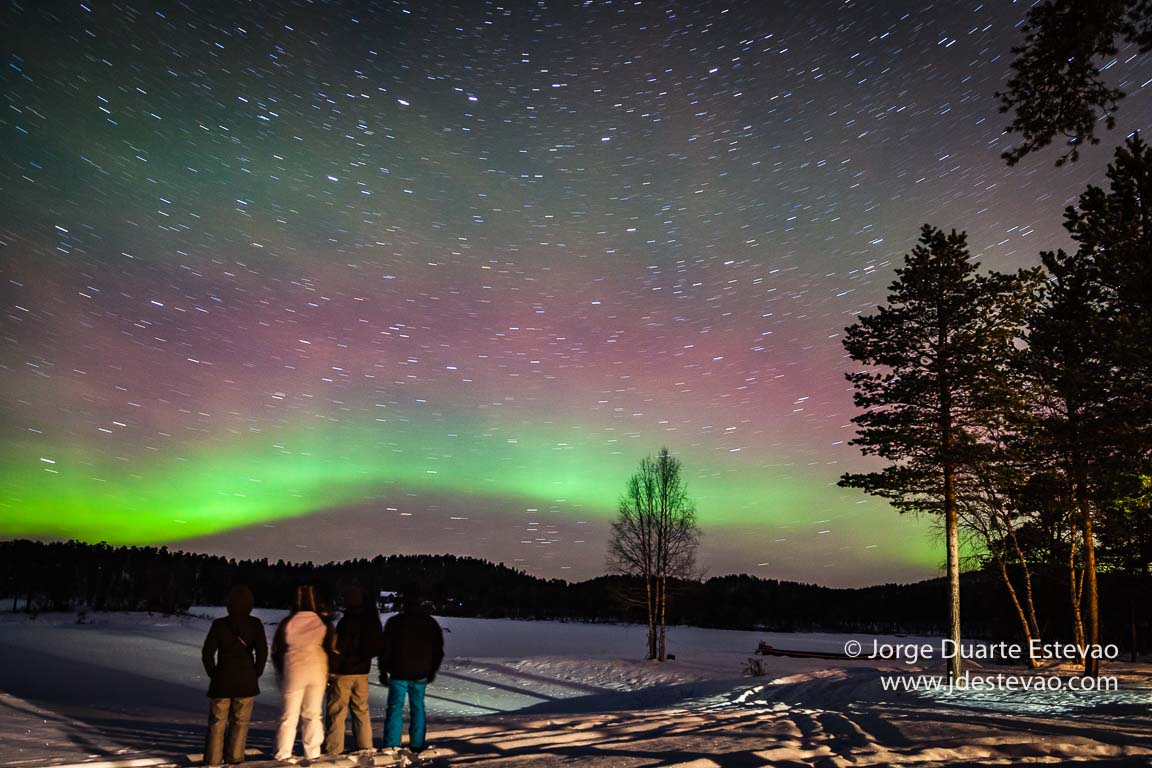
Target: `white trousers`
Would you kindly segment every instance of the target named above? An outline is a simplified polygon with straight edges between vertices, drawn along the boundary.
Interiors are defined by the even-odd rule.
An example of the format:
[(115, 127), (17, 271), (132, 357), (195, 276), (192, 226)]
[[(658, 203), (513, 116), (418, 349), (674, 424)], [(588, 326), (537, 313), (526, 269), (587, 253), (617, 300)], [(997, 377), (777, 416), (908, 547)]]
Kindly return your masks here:
[(293, 680), (290, 688), (286, 678), (282, 698), (283, 708), (277, 734), (275, 760), (286, 760), (291, 756), (296, 736), (298, 721), (302, 720), (302, 738), (305, 758), (312, 760), (320, 758), (324, 737), (324, 727), (322, 717), (322, 709), (327, 681), (325, 675), (316, 676), (310, 675), (303, 679)]

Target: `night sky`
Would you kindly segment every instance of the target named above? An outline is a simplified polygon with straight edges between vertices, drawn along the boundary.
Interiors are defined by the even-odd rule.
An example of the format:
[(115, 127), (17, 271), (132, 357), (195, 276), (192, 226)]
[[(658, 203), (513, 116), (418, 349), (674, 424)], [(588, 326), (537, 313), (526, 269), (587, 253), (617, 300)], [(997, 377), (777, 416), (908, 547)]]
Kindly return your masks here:
[(840, 473), (870, 466), (848, 442), (853, 411), (840, 335), (856, 314), (874, 310), (923, 223), (968, 230), (973, 253), (989, 268), (1035, 265), (1039, 250), (1066, 244), (1060, 213), (1102, 170), (1125, 133), (1152, 123), (1152, 60), (1124, 50), (1108, 71), (1127, 91), (1117, 129), (1073, 166), (1055, 169), (1056, 149), (1008, 169), (998, 155), (1009, 144), (996, 103), (1028, 4), (1004, 2), (317, 2), (22, 2), (0, 11), (0, 296), (0, 535), (171, 545), (234, 556), (323, 561), (395, 552), (446, 552), (484, 557), (543, 575), (577, 579), (602, 573), (608, 524), (629, 473), (664, 444), (682, 459), (705, 534), (700, 559), (710, 575), (737, 572), (845, 586), (937, 575), (944, 553), (928, 522), (901, 516), (880, 500), (834, 486)]

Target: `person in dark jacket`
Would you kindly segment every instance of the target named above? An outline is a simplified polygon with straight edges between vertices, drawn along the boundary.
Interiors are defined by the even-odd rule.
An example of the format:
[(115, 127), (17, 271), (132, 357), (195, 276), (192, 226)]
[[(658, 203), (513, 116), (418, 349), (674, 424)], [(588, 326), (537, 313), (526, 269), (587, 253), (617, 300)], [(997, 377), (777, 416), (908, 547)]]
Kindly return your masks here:
[(329, 660), (329, 677), (327, 707), (328, 726), (324, 748), (326, 755), (341, 755), (344, 750), (346, 720), (350, 709), (352, 714), (352, 728), (357, 750), (370, 752), (373, 748), (369, 706), (369, 675), (373, 656), (381, 651), (383, 632), (379, 616), (374, 606), (365, 606), (361, 590), (357, 587), (349, 587), (344, 594), (344, 611), (335, 631), (334, 648)]
[(202, 648), (202, 662), (210, 681), (207, 695), (211, 700), (204, 761), (207, 766), (221, 766), (225, 759), (230, 765), (244, 762), (247, 733), (255, 696), (259, 693), (258, 679), (262, 674), (268, 658), (268, 647), (264, 627), (260, 620), (251, 616), (254, 600), (252, 593), (247, 587), (238, 585), (231, 590), (228, 600), (228, 616), (213, 621)]
[(426, 686), (434, 680), (444, 656), (443, 634), (440, 626), (423, 608), (417, 595), (407, 595), (400, 612), (389, 619), (384, 627), (382, 649), (378, 658), (380, 682), (388, 687), (384, 741), (385, 750), (397, 750), (401, 743), (404, 700), (408, 698), (410, 711), (409, 736), (411, 751), (419, 753), (425, 749), (425, 711), (424, 702)]

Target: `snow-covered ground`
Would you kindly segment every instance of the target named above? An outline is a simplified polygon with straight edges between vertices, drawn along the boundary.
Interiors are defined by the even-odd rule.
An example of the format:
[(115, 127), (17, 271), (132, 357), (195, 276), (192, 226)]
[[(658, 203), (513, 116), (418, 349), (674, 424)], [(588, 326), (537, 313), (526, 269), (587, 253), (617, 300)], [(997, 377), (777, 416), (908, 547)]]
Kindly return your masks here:
[[(748, 661), (760, 640), (779, 648), (841, 652), (848, 635), (778, 634), (676, 627), (669, 630), (669, 650), (677, 659), (663, 664), (643, 661), (644, 626), (444, 618), (448, 659), (428, 695), (431, 739), (452, 755), (453, 764), (484, 766), (670, 766), (704, 768), (737, 766), (942, 765), (1087, 761), (1094, 765), (1152, 765), (1152, 686), (1149, 665), (1108, 664), (1104, 671), (1119, 681), (1114, 691), (937, 691), (930, 694), (885, 690), (882, 681), (926, 671), (919, 666), (892, 663), (763, 657), (762, 677), (745, 677)], [(117, 766), (183, 764), (201, 750), (207, 683), (199, 659), (200, 644), (218, 608), (196, 608), (188, 618), (141, 614), (91, 614), (83, 625), (71, 614), (0, 615), (0, 766), (34, 766), (113, 761)], [(269, 670), (255, 712), (248, 747), (267, 755), (278, 710), (278, 690)], [(385, 691), (373, 685), (373, 716), (381, 717)], [(257, 611), (271, 632), (283, 611)], [(881, 637), (879, 642), (910, 643), (928, 639)], [(987, 667), (974, 673), (1022, 672), (1013, 668)], [(1054, 667), (1043, 674), (1066, 678), (1070, 671)]]

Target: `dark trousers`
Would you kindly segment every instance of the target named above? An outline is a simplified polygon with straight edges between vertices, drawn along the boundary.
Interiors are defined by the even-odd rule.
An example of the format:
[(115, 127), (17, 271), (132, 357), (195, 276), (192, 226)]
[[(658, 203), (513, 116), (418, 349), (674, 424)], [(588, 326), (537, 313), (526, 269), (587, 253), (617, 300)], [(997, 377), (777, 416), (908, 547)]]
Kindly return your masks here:
[(254, 696), (241, 698), (211, 698), (209, 722), (205, 748), (204, 763), (208, 766), (217, 766), (222, 764), (226, 758), (229, 764), (244, 762), (247, 733), (254, 703)]

